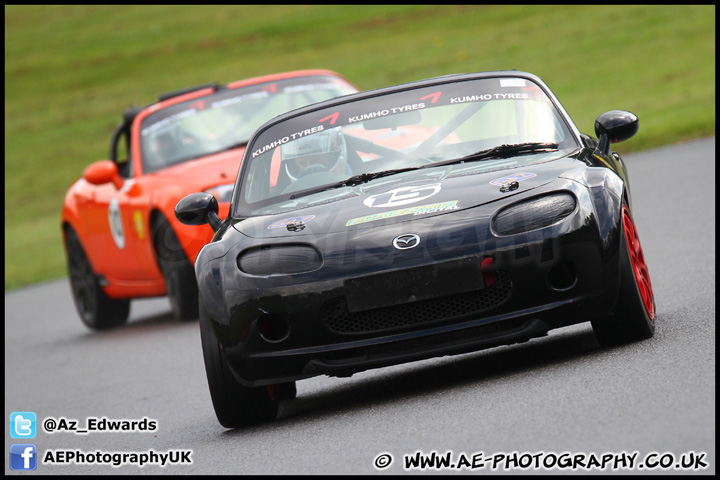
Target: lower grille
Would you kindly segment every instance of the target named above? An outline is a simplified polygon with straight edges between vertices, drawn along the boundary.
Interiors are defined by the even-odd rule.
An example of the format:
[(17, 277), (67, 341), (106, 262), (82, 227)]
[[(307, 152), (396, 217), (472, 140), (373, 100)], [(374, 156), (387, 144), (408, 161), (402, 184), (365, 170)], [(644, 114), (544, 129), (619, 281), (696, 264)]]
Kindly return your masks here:
[(345, 297), (339, 297), (327, 302), (322, 306), (320, 314), (323, 322), (328, 329), (338, 334), (360, 334), (412, 327), (423, 324), (444, 321), (452, 318), (481, 313), (492, 309), (502, 304), (509, 298), (512, 288), (510, 277), (506, 272), (498, 272), (498, 282), (493, 286), (470, 292), (359, 312), (349, 312)]

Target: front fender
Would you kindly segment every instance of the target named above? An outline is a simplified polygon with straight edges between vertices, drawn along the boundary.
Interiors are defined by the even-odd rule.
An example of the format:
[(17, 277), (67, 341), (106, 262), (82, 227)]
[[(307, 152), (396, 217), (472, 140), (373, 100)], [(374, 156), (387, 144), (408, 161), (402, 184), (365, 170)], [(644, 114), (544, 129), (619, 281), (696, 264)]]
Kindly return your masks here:
[(616, 252), (619, 247), (619, 238), (618, 233), (621, 220), (621, 206), (625, 195), (626, 185), (623, 179), (610, 169), (599, 167), (590, 167), (573, 170), (563, 173), (561, 177), (577, 182), (587, 188), (592, 204), (592, 209), (597, 221), (601, 240), (606, 251)]
[[(177, 203), (183, 198), (198, 189), (180, 185), (174, 188), (169, 188), (158, 190), (154, 192), (151, 200), (153, 207), (153, 212), (149, 219), (150, 225), (159, 212), (166, 218), (176, 235), (178, 240), (191, 264), (195, 264), (199, 252), (203, 246), (210, 242), (213, 236), (213, 232), (209, 225), (193, 226), (183, 224), (175, 217), (174, 210)], [(220, 213), (222, 219), (229, 213), (229, 204), (220, 204)]]
[(73, 183), (66, 193), (63, 203), (61, 214), (61, 227), (63, 234), (68, 226), (74, 229), (80, 238), (85, 238), (85, 233), (82, 224), (80, 221), (78, 199), (80, 195), (79, 189), (86, 183), (82, 178)]

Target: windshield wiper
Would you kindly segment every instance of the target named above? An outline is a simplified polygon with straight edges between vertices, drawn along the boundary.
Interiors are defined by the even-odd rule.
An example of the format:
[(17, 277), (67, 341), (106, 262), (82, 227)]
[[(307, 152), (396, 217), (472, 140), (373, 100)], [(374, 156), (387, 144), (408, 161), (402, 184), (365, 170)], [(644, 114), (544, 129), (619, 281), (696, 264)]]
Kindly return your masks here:
[(353, 186), (368, 182), (375, 179), (409, 171), (435, 167), (470, 161), (474, 161), (492, 158), (505, 158), (518, 155), (522, 155), (536, 153), (558, 151), (558, 144), (554, 143), (531, 142), (525, 143), (506, 145), (501, 145), (490, 149), (484, 150), (459, 158), (418, 166), (374, 172), (358, 174), (350, 177), (344, 180), (300, 192), (289, 197), (291, 200), (328, 190), (349, 186)]
[(397, 169), (385, 170), (386, 171), (364, 173), (352, 176), (344, 180), (329, 184), (324, 185), (314, 189), (306, 190), (290, 196), (290, 199), (295, 199), (301, 197), (310, 195), (324, 191), (349, 186), (355, 186), (379, 178), (419, 169), (425, 168), (425, 166), (416, 166)]
[(547, 142), (526, 142), (528, 143), (510, 144), (506, 144), (473, 153), (459, 158), (438, 162), (428, 165), (428, 167), (440, 166), (466, 162), (467, 161), (475, 161), (487, 159), (508, 158), (513, 156), (530, 154), (534, 153), (551, 152), (558, 151), (558, 144)]
[(416, 166), (414, 167), (408, 167), (404, 168), (387, 170), (378, 172), (374, 172), (364, 173), (352, 176), (342, 182), (338, 182), (339, 186), (352, 186), (361, 184), (379, 178), (405, 172), (424, 168), (424, 166)]

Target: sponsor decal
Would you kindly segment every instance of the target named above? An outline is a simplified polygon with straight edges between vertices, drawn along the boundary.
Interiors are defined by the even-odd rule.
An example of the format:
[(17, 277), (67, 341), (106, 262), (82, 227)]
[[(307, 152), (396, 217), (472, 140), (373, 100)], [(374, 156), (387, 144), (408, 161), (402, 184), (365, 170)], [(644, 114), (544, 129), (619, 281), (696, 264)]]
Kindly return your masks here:
[(431, 103), (437, 103), (442, 93), (443, 92), (438, 91), (428, 95), (421, 97), (420, 100), (426, 100), (431, 99)]
[(249, 101), (255, 100), (259, 98), (264, 98), (269, 97), (270, 93), (264, 89), (262, 91), (239, 95), (213, 102), (210, 107), (214, 108), (223, 107)]
[(510, 78), (506, 79), (500, 79), (500, 86), (503, 87), (525, 87), (526, 83), (524, 79), (513, 78)]
[(532, 178), (537, 176), (533, 173), (516, 173), (488, 182), (492, 185), (501, 186), (505, 184), (514, 182), (518, 182)]
[(411, 207), (385, 212), (349, 219), (345, 226), (350, 226), (390, 218), (408, 215), (422, 215), (432, 213), (448, 211), (457, 209), (458, 200), (452, 200), (454, 201), (449, 201)]
[(284, 219), (277, 221), (268, 226), (267, 229), (273, 229), (286, 227), (292, 224), (300, 223), (304, 224), (316, 217), (313, 215), (307, 215), (305, 216), (301, 216)]
[(191, 108), (191, 109), (169, 116), (153, 124), (148, 127), (141, 130), (141, 135), (146, 136), (160, 129), (185, 118), (191, 117), (199, 111), (195, 108)]
[(190, 108), (193, 109), (200, 111), (205, 109), (205, 101), (201, 99), (194, 102), (190, 105)]
[(336, 112), (323, 118), (319, 120), (319, 122), (323, 122), (329, 120), (330, 120), (330, 125), (334, 125), (338, 118), (339, 114), (339, 112)]
[(492, 94), (481, 94), (467, 95), (459, 97), (453, 97), (449, 100), (451, 104), (456, 104), (487, 101), (493, 100), (514, 99), (524, 100), (525, 99), (529, 99), (528, 93), (496, 93)]
[(303, 137), (304, 136), (313, 134), (324, 130), (323, 126), (321, 125), (310, 129), (306, 129), (296, 132), (294, 132), (289, 135), (282, 138), (276, 140), (253, 151), (252, 156), (254, 158), (262, 154), (272, 150), (286, 143)]
[(383, 193), (370, 196), (363, 201), (366, 206), (376, 208), (393, 207), (405, 205), (426, 199), (440, 192), (441, 188), (441, 184), (430, 184), (432, 185), (414, 186), (409, 186), (397, 188)]
[[(422, 109), (426, 107), (425, 103), (417, 103), (415, 104), (398, 106), (374, 111), (357, 115), (350, 116), (347, 123), (350, 124), (387, 116), (410, 111)], [(435, 102), (439, 96), (440, 92), (422, 98), (433, 98)]]
[(113, 239), (118, 249), (123, 250), (125, 246), (125, 238), (122, 218), (117, 197), (115, 197), (109, 202), (108, 213), (109, 225)]
[(139, 211), (135, 211), (133, 217), (135, 224), (136, 231), (139, 239), (142, 240), (144, 239), (145, 235), (143, 223), (142, 213)]
[(525, 91), (532, 92), (536, 100), (539, 100), (548, 102), (550, 101), (543, 91), (541, 90), (539, 86), (533, 85), (535, 86), (525, 87), (524, 89)]
[(293, 93), (309, 91), (322, 90), (333, 90), (343, 86), (342, 84), (330, 83), (316, 83), (312, 84), (308, 84), (296, 85), (282, 88), (284, 93)]

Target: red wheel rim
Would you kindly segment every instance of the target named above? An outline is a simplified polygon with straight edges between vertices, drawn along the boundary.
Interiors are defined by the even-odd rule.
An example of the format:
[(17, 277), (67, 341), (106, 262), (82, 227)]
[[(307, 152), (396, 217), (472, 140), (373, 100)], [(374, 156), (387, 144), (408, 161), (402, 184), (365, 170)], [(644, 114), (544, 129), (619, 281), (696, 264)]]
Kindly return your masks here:
[(644, 305), (650, 319), (654, 319), (654, 296), (648, 269), (645, 261), (644, 256), (636, 228), (627, 207), (623, 204), (623, 224), (632, 267), (637, 285)]
[(277, 390), (275, 386), (276, 385), (271, 384), (266, 386), (266, 390), (272, 402), (273, 401), (277, 401)]

